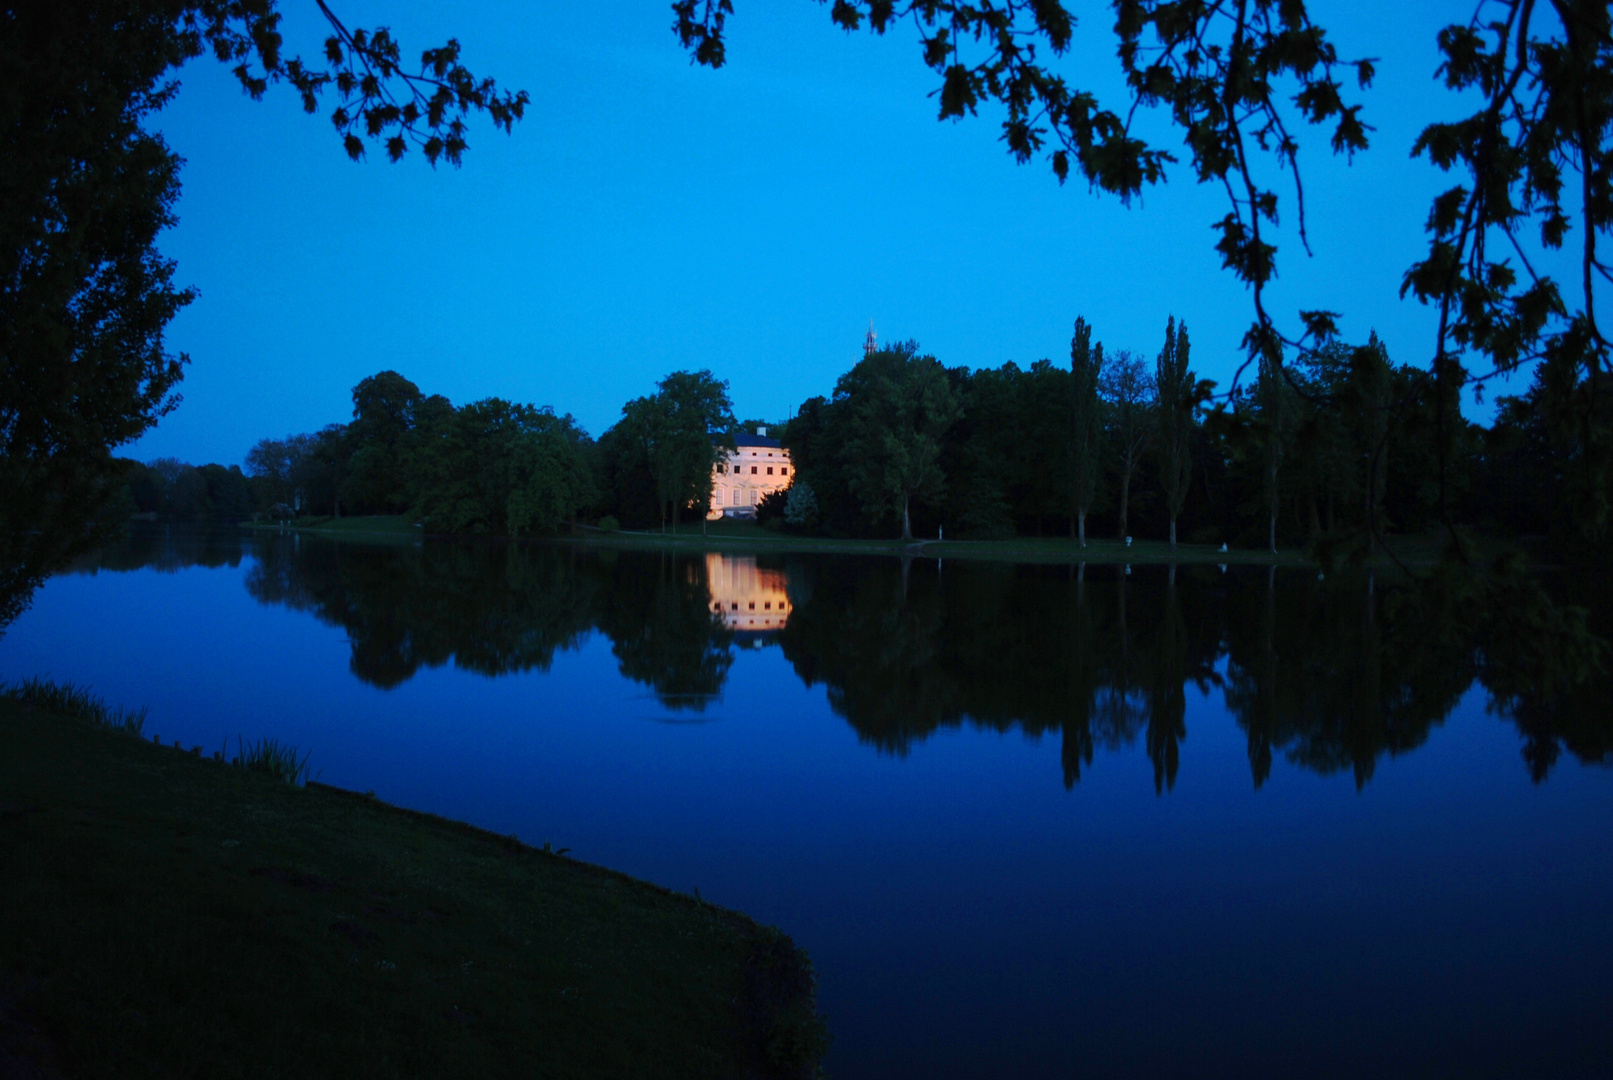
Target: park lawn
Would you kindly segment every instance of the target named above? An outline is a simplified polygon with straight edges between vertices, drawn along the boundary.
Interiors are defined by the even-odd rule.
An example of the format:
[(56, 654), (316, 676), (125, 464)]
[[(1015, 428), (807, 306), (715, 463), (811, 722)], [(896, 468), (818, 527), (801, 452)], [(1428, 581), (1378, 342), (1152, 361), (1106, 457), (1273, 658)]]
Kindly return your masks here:
[(296, 518), (286, 522), (284, 526), (270, 522), (254, 524), (246, 527), (272, 530), (286, 528), (318, 533), (370, 538), (393, 537), (419, 538), (423, 532), (409, 515), (362, 515), (364, 516)]
[(1117, 539), (1089, 539), (1085, 549), (1068, 537), (1022, 537), (1002, 540), (856, 539), (801, 536), (774, 531), (747, 521), (713, 522), (703, 534), (698, 524), (680, 526), (678, 533), (654, 531), (589, 532), (581, 542), (606, 546), (743, 551), (747, 553), (786, 552), (863, 553), (931, 558), (1148, 564), (1153, 563), (1301, 564), (1308, 562), (1302, 549), (1285, 550), (1274, 556), (1262, 550), (1240, 549), (1221, 551), (1218, 546), (1181, 543), (1173, 554), (1166, 542), (1135, 539), (1130, 546)]
[(466, 826), (318, 785), (303, 788), (0, 697), (0, 1065), (21, 1062), (19, 1075), (119, 1077), (632, 1077), (809, 1076), (822, 1049), (808, 962), (786, 937), (734, 912)]
[[(1084, 548), (1068, 537), (1019, 537), (1001, 540), (960, 540), (816, 537), (787, 534), (743, 519), (723, 519), (701, 527), (700, 523), (681, 522), (677, 532), (653, 530), (584, 531), (580, 536), (560, 538), (611, 547), (689, 550), (728, 550), (745, 553), (808, 552), (1036, 562), (1127, 564), (1313, 565), (1317, 559), (1302, 546), (1285, 547), (1274, 555), (1257, 547), (1221, 550), (1219, 545), (1180, 543), (1174, 553), (1164, 540), (1134, 538), (1130, 545), (1113, 538), (1091, 538)], [(289, 526), (311, 532), (371, 539), (423, 536), (406, 515), (297, 520)], [(1441, 561), (1450, 540), (1442, 528), (1419, 533), (1386, 536), (1385, 548), (1367, 562), (1388, 568), (1399, 562), (1412, 567), (1429, 567)], [(1486, 536), (1463, 530), (1471, 556), (1485, 563), (1514, 548), (1527, 547), (1514, 540)]]
[[(803, 552), (888, 555), (946, 559), (1144, 565), (1163, 564), (1316, 566), (1322, 555), (1301, 545), (1285, 546), (1275, 554), (1259, 548), (1243, 548), (1181, 542), (1173, 552), (1165, 540), (1134, 538), (1130, 544), (1115, 538), (1090, 538), (1084, 548), (1075, 540), (1064, 536), (1026, 536), (999, 540), (853, 539), (793, 535), (759, 526), (752, 521), (714, 521), (703, 535), (698, 524), (681, 526), (675, 537), (670, 531), (590, 531), (572, 539), (607, 547), (732, 551), (736, 553)], [(1418, 533), (1391, 535), (1365, 565), (1392, 569), (1398, 566), (1429, 568), (1446, 557), (1450, 536), (1441, 528)], [(1483, 564), (1516, 550), (1530, 561), (1540, 545), (1462, 530), (1469, 557)], [(1341, 549), (1332, 556), (1342, 563), (1358, 561), (1362, 552)]]

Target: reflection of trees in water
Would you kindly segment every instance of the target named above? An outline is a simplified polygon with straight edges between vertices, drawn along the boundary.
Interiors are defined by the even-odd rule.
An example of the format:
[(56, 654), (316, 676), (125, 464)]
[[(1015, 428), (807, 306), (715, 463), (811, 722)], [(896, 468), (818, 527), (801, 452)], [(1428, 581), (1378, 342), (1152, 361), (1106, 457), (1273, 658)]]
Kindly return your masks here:
[(350, 669), (365, 682), (387, 689), (402, 684), (420, 669), (448, 664), (489, 676), (548, 669), (557, 651), (574, 647), (592, 626), (599, 576), (580, 572), (566, 552), (550, 548), (497, 544), (431, 544), (391, 548), (301, 541), (296, 537), (271, 539), (258, 547), (258, 564), (247, 573), (247, 589), (260, 603), (285, 605), (347, 630), (351, 645)]
[(1358, 787), (1371, 778), (1378, 758), (1417, 748), (1454, 707), (1475, 677), (1471, 632), (1444, 625), (1434, 606), (1381, 605), (1374, 575), (1367, 573), (1321, 588), (1304, 573), (1275, 574), (1268, 571), (1228, 592), (1225, 625), (1228, 650), (1226, 703), (1248, 735), (1251, 766), (1257, 788), (1268, 777), (1273, 752), (1281, 751), (1290, 761), (1324, 774), (1350, 769)]
[(786, 656), (806, 685), (825, 684), (833, 711), (851, 720), (861, 739), (889, 752), (904, 753), (912, 738), (922, 739), (941, 726), (961, 722), (958, 680), (968, 675), (950, 670), (939, 653), (938, 631), (943, 619), (929, 564), (905, 583), (899, 564), (877, 561), (862, 563), (847, 560), (831, 572), (819, 572), (805, 604), (798, 603), (780, 637)]
[(190, 566), (218, 567), (239, 565), (247, 550), (247, 539), (239, 528), (211, 529), (193, 526), (149, 523), (134, 523), (124, 537), (74, 561), (62, 572), (72, 574), (89, 574), (149, 569), (164, 573), (173, 573)]
[[(1517, 724), (1530, 774), (1543, 779), (1564, 748), (1583, 761), (1613, 757), (1609, 675), (1575, 679), (1607, 656), (1547, 643), (1579, 640), (1551, 622), (1581, 618), (1568, 608), (1541, 606), (1533, 579), (1442, 576), (1412, 588), (1359, 572), (1319, 581), (1308, 571), (1181, 569), (1018, 565), (792, 556), (781, 565), (792, 610), (777, 642), (803, 682), (826, 687), (829, 704), (869, 744), (900, 755), (941, 728), (969, 723), (996, 731), (1060, 736), (1063, 782), (1073, 786), (1099, 754), (1143, 743), (1160, 793), (1174, 786), (1186, 737), (1187, 685), (1222, 690), (1225, 705), (1245, 734), (1255, 787), (1267, 780), (1275, 757), (1324, 775), (1347, 770), (1363, 785), (1381, 758), (1419, 748), (1477, 678), (1489, 693), (1491, 709)], [(244, 549), (256, 557), (245, 578), (257, 600), (305, 611), (348, 632), (353, 673), (375, 686), (396, 687), (422, 668), (449, 663), (491, 676), (549, 667), (557, 651), (575, 646), (595, 627), (609, 636), (622, 675), (649, 686), (667, 707), (700, 710), (721, 692), (741, 641), (712, 609), (706, 556), (598, 551), (551, 545), (440, 543), (379, 547), (282, 536), (180, 539), (159, 531), (102, 555), (93, 568), (237, 564)], [(1566, 598), (1592, 602), (1590, 632), (1609, 636), (1608, 585), (1577, 578), (1557, 586)]]
[(1545, 578), (1546, 590), (1559, 605), (1551, 610), (1506, 596), (1494, 604), (1512, 617), (1487, 629), (1478, 658), (1479, 676), (1489, 694), (1488, 710), (1512, 719), (1524, 740), (1522, 755), (1536, 783), (1544, 779), (1564, 748), (1582, 761), (1613, 762), (1613, 721), (1609, 721), (1609, 702), (1613, 702), (1613, 660), (1605, 651), (1596, 656), (1585, 650), (1553, 650), (1542, 647), (1542, 640), (1552, 636), (1553, 622), (1582, 626), (1591, 638), (1606, 641), (1613, 639), (1613, 570), (1603, 567), (1598, 574), (1554, 574)]
[(556, 652), (576, 647), (595, 626), (610, 636), (622, 675), (650, 686), (667, 707), (700, 709), (720, 692), (733, 659), (730, 633), (710, 610), (704, 561), (677, 556), (600, 560), (571, 547), (498, 543), (433, 543), (388, 547), (304, 541), (294, 537), (273, 539), (259, 546), (257, 564), (247, 574), (247, 589), (257, 600), (308, 612), (347, 631), (351, 649), (350, 668), (361, 680), (386, 689), (402, 684), (421, 669), (448, 664), (489, 676), (549, 669)]
[(658, 554), (643, 558), (619, 559), (599, 611), (599, 626), (610, 638), (622, 675), (652, 687), (663, 706), (701, 711), (720, 693), (733, 662), (733, 634), (720, 614), (712, 612), (705, 557)]
[(1146, 734), (1147, 753), (1153, 765), (1156, 793), (1173, 787), (1179, 766), (1180, 743), (1186, 738), (1186, 701), (1184, 684), (1187, 676), (1188, 637), (1186, 624), (1181, 612), (1173, 573), (1153, 624), (1153, 632), (1146, 665), (1148, 714)]
[[(1379, 758), (1420, 747), (1477, 678), (1493, 693), (1503, 672), (1527, 674), (1503, 708), (1519, 725), (1531, 769), (1543, 776), (1560, 742), (1584, 760), (1606, 760), (1613, 726), (1594, 709), (1593, 682), (1553, 696), (1538, 690), (1563, 681), (1486, 643), (1501, 613), (1531, 610), (1527, 596), (1498, 599), (1470, 586), (1465, 593), (1440, 583), (1388, 589), (1367, 572), (1323, 582), (1302, 571), (1136, 568), (974, 565), (914, 565), (905, 580), (897, 563), (845, 560), (831, 574), (819, 567), (780, 640), (802, 680), (826, 685), (830, 704), (870, 744), (900, 754), (938, 729), (963, 723), (1035, 736), (1059, 731), (1065, 784), (1074, 785), (1099, 748), (1114, 750), (1142, 739), (1160, 792), (1173, 787), (1186, 734), (1186, 687), (1222, 688), (1226, 706), (1248, 736), (1251, 773), (1257, 788), (1268, 777), (1274, 754), (1323, 775), (1349, 769), (1359, 786), (1370, 778)], [(1561, 651), (1542, 630), (1534, 651), (1550, 657)]]

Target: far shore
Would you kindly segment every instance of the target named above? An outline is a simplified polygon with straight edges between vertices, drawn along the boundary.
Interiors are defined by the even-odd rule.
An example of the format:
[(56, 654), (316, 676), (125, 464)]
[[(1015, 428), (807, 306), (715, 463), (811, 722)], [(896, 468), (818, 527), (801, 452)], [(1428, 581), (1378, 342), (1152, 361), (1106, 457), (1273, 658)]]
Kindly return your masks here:
[[(603, 548), (693, 551), (726, 551), (741, 554), (810, 553), (1025, 562), (1153, 565), (1157, 564), (1267, 566), (1317, 566), (1317, 560), (1300, 547), (1276, 551), (1180, 542), (1174, 552), (1166, 541), (1133, 537), (1130, 542), (1115, 538), (1089, 538), (1085, 546), (1069, 537), (1019, 537), (1001, 540), (875, 539), (800, 536), (775, 531), (748, 521), (725, 520), (706, 524), (682, 522), (677, 530), (602, 530), (581, 524), (575, 533), (541, 540)], [(248, 528), (370, 540), (467, 539), (453, 534), (434, 534), (414, 524), (406, 515), (295, 519), (285, 523), (242, 523)], [(1442, 532), (1387, 537), (1387, 550), (1366, 562), (1375, 566), (1431, 566), (1439, 561), (1448, 541)], [(1513, 544), (1490, 537), (1469, 536), (1481, 556), (1490, 559)]]

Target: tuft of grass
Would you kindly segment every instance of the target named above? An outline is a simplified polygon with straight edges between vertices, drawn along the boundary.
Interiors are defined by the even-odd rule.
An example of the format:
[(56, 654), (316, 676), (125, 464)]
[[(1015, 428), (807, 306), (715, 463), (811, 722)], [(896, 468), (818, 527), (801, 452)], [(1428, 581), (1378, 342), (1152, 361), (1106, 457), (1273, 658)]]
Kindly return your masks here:
[[(41, 710), (86, 721), (101, 727), (142, 738), (149, 710), (146, 706), (135, 709), (112, 708), (89, 688), (68, 681), (58, 682), (43, 676), (33, 676), (14, 683), (0, 683), (0, 697), (31, 705)], [(309, 779), (311, 751), (301, 754), (296, 746), (266, 737), (249, 744), (238, 734), (238, 752), (231, 763), (248, 771), (257, 772), (290, 785), (303, 784)]]
[(0, 696), (32, 705), (43, 710), (59, 713), (139, 737), (143, 736), (144, 725), (149, 713), (146, 707), (135, 709), (111, 708), (87, 686), (80, 686), (69, 681), (59, 683), (42, 676), (33, 676), (16, 683), (0, 684)]
[(309, 778), (309, 762), (311, 751), (299, 756), (298, 749), (293, 745), (271, 738), (264, 738), (249, 744), (238, 734), (238, 754), (233, 763), (246, 770), (261, 773), (289, 785), (304, 783)]

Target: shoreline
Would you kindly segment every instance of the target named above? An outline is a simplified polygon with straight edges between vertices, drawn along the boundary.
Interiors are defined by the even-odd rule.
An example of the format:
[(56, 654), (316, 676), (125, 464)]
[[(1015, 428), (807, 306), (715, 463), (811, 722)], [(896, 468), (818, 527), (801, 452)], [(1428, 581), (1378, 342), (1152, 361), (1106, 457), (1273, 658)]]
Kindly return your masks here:
[(42, 1075), (120, 1075), (157, 1061), (194, 1074), (345, 1076), (529, 1076), (534, 1065), (564, 1076), (731, 1074), (786, 1077), (811, 1075), (825, 1046), (809, 959), (786, 935), (729, 909), (468, 824), (319, 783), (295, 786), (176, 747), (7, 697), (0, 701), (0, 1033), (31, 1031), (23, 1052)]
[[(1089, 539), (1086, 548), (1066, 537), (1021, 537), (1007, 540), (865, 539), (794, 536), (770, 531), (752, 523), (721, 522), (719, 530), (667, 532), (620, 530), (603, 531), (591, 526), (579, 526), (577, 533), (545, 537), (500, 537), (429, 533), (408, 523), (401, 515), (334, 519), (296, 524), (241, 523), (239, 527), (253, 531), (295, 533), (378, 542), (417, 542), (425, 539), (559, 544), (622, 550), (725, 551), (741, 554), (804, 553), (1054, 564), (1264, 566), (1319, 568), (1322, 564), (1301, 549), (1281, 550), (1274, 554), (1263, 550), (1180, 543), (1173, 553), (1165, 540), (1134, 539), (1130, 547), (1118, 539)], [(1398, 569), (1396, 558), (1407, 567), (1429, 567), (1439, 563), (1446, 542), (1443, 533), (1386, 537), (1387, 551), (1359, 564), (1369, 568)], [(1485, 562), (1510, 549), (1525, 548), (1517, 540), (1468, 535)], [(1551, 569), (1550, 564), (1528, 560), (1533, 569)]]

